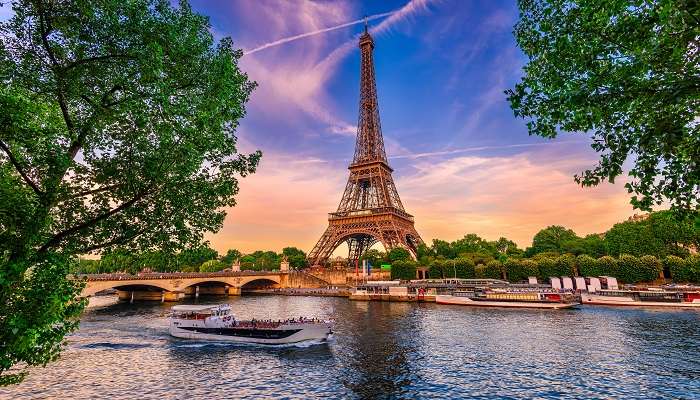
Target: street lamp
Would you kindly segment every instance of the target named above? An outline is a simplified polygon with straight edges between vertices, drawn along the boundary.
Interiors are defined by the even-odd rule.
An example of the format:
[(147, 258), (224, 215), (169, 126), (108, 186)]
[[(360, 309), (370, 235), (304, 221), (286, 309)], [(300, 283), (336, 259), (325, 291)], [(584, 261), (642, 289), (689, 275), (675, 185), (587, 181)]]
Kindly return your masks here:
[(455, 259), (452, 259), (453, 266), (454, 272), (454, 278), (457, 279), (456, 274), (456, 270)]

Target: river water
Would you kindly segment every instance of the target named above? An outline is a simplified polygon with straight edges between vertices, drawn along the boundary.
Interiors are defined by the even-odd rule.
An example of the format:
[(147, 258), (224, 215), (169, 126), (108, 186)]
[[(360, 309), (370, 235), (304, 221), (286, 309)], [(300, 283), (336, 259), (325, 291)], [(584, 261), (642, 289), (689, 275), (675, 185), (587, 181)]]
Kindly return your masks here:
[(583, 307), (571, 311), (487, 309), (414, 303), (354, 302), (341, 298), (266, 296), (245, 296), (232, 298), (203, 300), (199, 302), (228, 301), (239, 318), (280, 318), (304, 316), (336, 319), (335, 335), (329, 343), (273, 347), (183, 341), (167, 335), (167, 304), (121, 304), (109, 297), (94, 298), (83, 316), (80, 329), (69, 337), (69, 343), (60, 360), (44, 368), (33, 369), (26, 381), (16, 387), (0, 388), (0, 399), (83, 399), (106, 398), (172, 399), (191, 398), (509, 398), (700, 398), (700, 312), (691, 310), (650, 310)]

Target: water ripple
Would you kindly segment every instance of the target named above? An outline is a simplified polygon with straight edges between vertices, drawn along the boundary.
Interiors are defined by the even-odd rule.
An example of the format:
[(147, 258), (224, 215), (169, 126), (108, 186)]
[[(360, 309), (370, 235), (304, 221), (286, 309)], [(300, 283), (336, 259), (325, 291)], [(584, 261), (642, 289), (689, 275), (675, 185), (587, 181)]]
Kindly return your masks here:
[(239, 318), (282, 318), (302, 315), (336, 319), (335, 336), (328, 342), (278, 346), (264, 346), (184, 341), (167, 336), (167, 305), (121, 304), (104, 300), (88, 309), (81, 323), (81, 329), (69, 338), (69, 345), (60, 360), (44, 369), (34, 369), (26, 381), (18, 386), (0, 389), (1, 399), (91, 398), (301, 398), (413, 399), (498, 398), (616, 398), (635, 399), (658, 398), (696, 398), (700, 390), (700, 370), (696, 356), (700, 353), (700, 313), (693, 311), (644, 310), (605, 308), (586, 308), (557, 311), (483, 309), (425, 304), (351, 302), (335, 298), (261, 296), (229, 299)]

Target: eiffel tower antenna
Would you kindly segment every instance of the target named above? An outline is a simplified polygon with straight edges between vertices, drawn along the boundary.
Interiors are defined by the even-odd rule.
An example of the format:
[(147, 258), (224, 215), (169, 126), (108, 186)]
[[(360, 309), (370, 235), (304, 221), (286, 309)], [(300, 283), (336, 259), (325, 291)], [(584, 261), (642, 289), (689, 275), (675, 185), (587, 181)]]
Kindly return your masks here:
[(348, 168), (350, 173), (346, 187), (336, 212), (329, 214), (329, 224), (327, 229), (309, 254), (308, 259), (311, 265), (323, 265), (338, 246), (345, 242), (349, 249), (348, 263), (355, 266), (361, 255), (375, 243), (380, 242), (387, 251), (399, 247), (407, 249), (416, 257), (417, 246), (423, 242), (415, 229), (413, 216), (405, 211), (392, 177), (393, 170), (389, 165), (384, 146), (378, 107), (375, 73), (373, 58), (374, 42), (367, 28), (367, 20), (365, 17), (365, 32), (358, 38), (361, 56), (359, 113), (356, 143), (353, 159)]

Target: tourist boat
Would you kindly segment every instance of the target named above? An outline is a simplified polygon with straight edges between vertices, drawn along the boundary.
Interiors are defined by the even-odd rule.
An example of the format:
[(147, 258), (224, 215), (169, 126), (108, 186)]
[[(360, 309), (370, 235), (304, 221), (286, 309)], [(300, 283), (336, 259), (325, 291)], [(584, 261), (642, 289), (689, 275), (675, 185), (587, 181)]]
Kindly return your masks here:
[(230, 305), (179, 305), (172, 307), (170, 321), (169, 333), (174, 337), (190, 339), (275, 345), (294, 343), (306, 341), (325, 341), (332, 333), (332, 322), (315, 319), (304, 318), (281, 320), (237, 320), (231, 313)]
[(585, 293), (581, 293), (581, 300), (583, 304), (600, 305), (629, 306), (666, 307), (691, 307), (700, 308), (700, 287), (694, 288), (633, 288), (625, 290), (598, 290), (594, 292)]
[(449, 304), (470, 306), (493, 307), (529, 308), (558, 309), (570, 308), (579, 304), (576, 300), (573, 294), (542, 290), (533, 291), (533, 290), (520, 291), (512, 290), (476, 290), (472, 291), (456, 291), (449, 295), (437, 295), (435, 302), (441, 304)]

